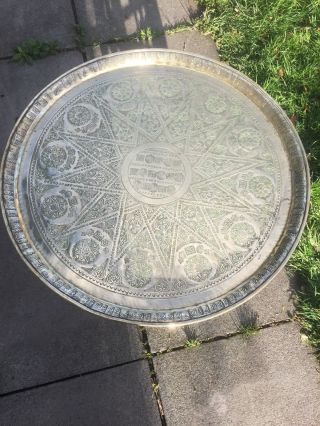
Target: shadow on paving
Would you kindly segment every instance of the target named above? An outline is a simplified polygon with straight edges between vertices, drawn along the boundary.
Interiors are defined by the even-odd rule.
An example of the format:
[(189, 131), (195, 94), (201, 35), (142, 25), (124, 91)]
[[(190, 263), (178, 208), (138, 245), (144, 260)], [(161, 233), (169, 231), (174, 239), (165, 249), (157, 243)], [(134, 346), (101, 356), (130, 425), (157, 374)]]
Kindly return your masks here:
[[(85, 30), (90, 43), (99, 42), (104, 42), (116, 38), (122, 38), (150, 27), (154, 31), (162, 31), (166, 28), (182, 23), (190, 23), (192, 19), (197, 13), (197, 6), (193, 0), (184, 0), (173, 2), (170, 0), (149, 0), (145, 3), (138, 0), (121, 0), (117, 1), (111, 0), (75, 0), (75, 4), (79, 23)], [(161, 47), (167, 47), (164, 39)]]
[[(31, 272), (18, 255), (9, 237), (1, 217), (0, 224), (1, 251), (0, 262), (1, 277), (0, 294), (1, 299), (0, 322), (0, 394), (5, 394), (51, 382), (59, 381), (72, 376), (103, 369), (142, 358), (143, 347), (137, 327), (103, 319), (86, 312), (64, 300), (49, 289)], [(80, 52), (65, 52), (35, 62), (32, 66), (15, 64), (9, 61), (0, 61), (0, 143), (2, 155), (10, 130), (26, 105), (44, 86), (64, 72), (82, 62)], [(27, 23), (21, 21), (21, 13), (18, 23), (13, 22), (16, 18), (11, 19), (15, 29), (19, 27), (25, 37), (34, 36), (33, 28), (26, 28)], [(9, 17), (18, 6), (8, 2), (2, 4), (3, 17)], [(42, 35), (35, 34), (40, 38), (46, 39), (44, 30)], [(47, 14), (44, 8), (38, 17)], [(50, 17), (45, 16), (44, 22), (50, 21)], [(35, 7), (37, 2), (33, 1), (31, 6)]]
[[(143, 344), (137, 327), (104, 319), (86, 312), (64, 300), (49, 289), (28, 269), (15, 250), (1, 218), (0, 223), (1, 252), (0, 261), (1, 278), (0, 289), (1, 305), (0, 320), (0, 424), (58, 424), (86, 424), (90, 421), (95, 424), (124, 424), (141, 425), (160, 424), (160, 418), (151, 385), (150, 374), (147, 362), (142, 360)], [(3, 59), (0, 64), (1, 83), (0, 88), (0, 145), (2, 154), (10, 131), (15, 121), (33, 97), (47, 84), (67, 70), (83, 62), (79, 52), (65, 52), (35, 62), (32, 66), (19, 65)], [(21, 16), (14, 26), (19, 28), (23, 38), (35, 37), (46, 40), (48, 32), (25, 28), (27, 23), (21, 21)], [(10, 16), (13, 7), (7, 2), (9, 12), (1, 16)], [(43, 7), (40, 16), (47, 14)], [(7, 52), (12, 53), (13, 44)], [(45, 20), (50, 22), (50, 15)], [(52, 39), (58, 38), (53, 34)]]
[[(66, 423), (71, 424), (88, 424), (88, 419), (97, 424), (104, 424), (108, 418), (112, 424), (157, 425), (160, 421), (155, 399), (152, 392), (149, 370), (145, 361), (141, 361), (143, 347), (137, 327), (103, 319), (88, 313), (64, 300), (49, 289), (31, 272), (18, 255), (8, 235), (2, 220), (0, 220), (0, 267), (1, 273), (0, 294), (2, 305), (0, 312), (0, 423), (34, 424), (40, 421), (46, 424)], [(2, 154), (8, 136), (16, 120), (30, 100), (51, 81), (66, 71), (82, 62), (81, 53), (74, 51), (61, 53), (35, 62), (32, 66), (16, 64), (6, 60), (0, 61), (0, 145)], [(145, 14), (140, 26), (150, 26), (149, 14)], [(157, 47), (167, 47), (166, 38), (157, 41)], [(30, 36), (48, 39), (44, 36), (31, 32)], [(24, 27), (23, 36), (28, 39), (29, 32)], [(153, 6), (153, 20), (157, 15), (156, 10)], [(161, 20), (158, 25), (162, 28)]]
[(253, 332), (258, 328), (266, 326), (267, 324), (288, 322), (292, 317), (295, 309), (294, 301), (295, 293), (299, 288), (296, 278), (289, 277), (285, 270), (281, 270), (274, 279), (259, 292), (243, 304), (232, 310), (214, 318), (185, 327), (178, 327), (170, 329), (152, 328), (147, 330), (150, 347), (152, 352), (164, 351), (169, 348), (180, 347), (184, 345), (187, 340), (208, 340), (215, 339), (232, 334), (240, 332), (245, 333), (248, 328)]
[(0, 58), (12, 56), (14, 48), (30, 38), (41, 40), (50, 41), (56, 40), (62, 48), (69, 48), (75, 46), (74, 37), (74, 24), (75, 24), (71, 1), (61, 0), (50, 1), (40, 0), (30, 0), (26, 2), (19, 0), (0, 0)]
[(0, 320), (1, 325), (0, 332), (0, 394), (6, 393), (62, 379), (72, 376), (128, 362), (142, 357), (143, 346), (141, 342), (137, 327), (104, 319), (89, 313), (67, 302), (46, 287), (27, 267), (16, 252), (1, 221), (0, 229), (2, 253), (0, 260), (1, 279), (0, 294), (1, 301)]
[(96, 374), (92, 374), (25, 392), (0, 398), (0, 425), (24, 426), (43, 425), (49, 426), (64, 425), (72, 426), (91, 425), (101, 425), (160, 426), (161, 422), (158, 412), (155, 399), (152, 395), (147, 365), (146, 361), (139, 361), (132, 364), (110, 369)]
[(206, 36), (195, 30), (188, 29), (184, 31), (161, 35), (151, 40), (131, 40), (126, 42), (112, 43), (107, 43), (99, 45), (87, 47), (86, 50), (86, 55), (88, 60), (107, 54), (129, 50), (137, 49), (156, 48), (162, 48), (165, 46), (169, 49), (183, 51), (202, 55), (219, 61), (218, 53), (215, 45), (210, 36)]
[(0, 318), (0, 424), (30, 425), (39, 424), (54, 425), (58, 424), (79, 425), (95, 424), (99, 425), (110, 424), (146, 426), (161, 424), (156, 402), (151, 385), (150, 372), (146, 361), (141, 360), (143, 348), (137, 327), (104, 319), (89, 313), (67, 302), (47, 288), (27, 267), (15, 251), (1, 220), (0, 229), (2, 252), (0, 258), (1, 281), (0, 290), (1, 305)]

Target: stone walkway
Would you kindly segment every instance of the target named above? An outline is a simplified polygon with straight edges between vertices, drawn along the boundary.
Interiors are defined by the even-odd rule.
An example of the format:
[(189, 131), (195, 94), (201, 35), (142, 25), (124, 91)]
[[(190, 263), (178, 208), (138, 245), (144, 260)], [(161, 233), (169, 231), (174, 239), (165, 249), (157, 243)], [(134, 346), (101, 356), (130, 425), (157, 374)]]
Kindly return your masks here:
[[(28, 269), (16, 253), (1, 220), (0, 227), (1, 306), (0, 318), (0, 425), (114, 425), (147, 426), (160, 425), (297, 425), (319, 426), (320, 412), (319, 366), (310, 348), (301, 342), (298, 326), (290, 320), (294, 309), (292, 295), (294, 285), (283, 271), (261, 292), (240, 308), (213, 320), (201, 323), (197, 326), (173, 329), (153, 328), (146, 330), (96, 317), (68, 303), (44, 286)], [(143, 47), (157, 47), (179, 49), (218, 59), (214, 44), (210, 39), (193, 30), (158, 36), (148, 41), (131, 41), (107, 42), (117, 37), (125, 39), (127, 35), (148, 27), (158, 31), (192, 20), (197, 11), (192, 0), (116, 0), (66, 0), (22, 2), (18, 0), (1, 0), (0, 5), (0, 143), (2, 152), (15, 121), (32, 97), (48, 83), (64, 72), (88, 59), (110, 52)], [(10, 59), (14, 47), (30, 37), (45, 40), (58, 40), (64, 51), (35, 62), (32, 66), (13, 63)], [(81, 53), (76, 47), (74, 24), (80, 24), (86, 31), (86, 43), (95, 43), (94, 47), (83, 48)], [(255, 322), (258, 333), (246, 339), (239, 332), (239, 326)]]

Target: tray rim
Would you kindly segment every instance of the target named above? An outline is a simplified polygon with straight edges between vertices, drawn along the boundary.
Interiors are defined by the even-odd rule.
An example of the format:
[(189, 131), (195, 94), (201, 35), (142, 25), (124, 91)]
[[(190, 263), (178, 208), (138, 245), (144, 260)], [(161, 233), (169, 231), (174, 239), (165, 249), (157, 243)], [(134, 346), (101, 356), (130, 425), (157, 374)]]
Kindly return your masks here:
[[(248, 301), (262, 290), (284, 267), (299, 241), (307, 220), (310, 198), (310, 173), (307, 159), (302, 142), (293, 124), (282, 109), (270, 95), (256, 83), (248, 77), (225, 63), (200, 55), (177, 50), (153, 48), (146, 48), (117, 52), (95, 58), (70, 69), (52, 81), (34, 96), (20, 115), (9, 136), (3, 153), (0, 170), (0, 201), (2, 214), (7, 231), (14, 246), (19, 255), (33, 273), (52, 290), (68, 301), (90, 312), (103, 317), (138, 325), (155, 327), (182, 326), (211, 319), (228, 312)], [(185, 307), (183, 311), (198, 310), (194, 318), (174, 320), (160, 318), (162, 313), (170, 315), (172, 310), (163, 310), (149, 312), (158, 318), (151, 321), (128, 318), (128, 315), (121, 316), (121, 310), (127, 311), (148, 311), (115, 304), (113, 308), (120, 310), (120, 315), (109, 314), (92, 308), (95, 304), (100, 305), (102, 301), (81, 290), (76, 290), (94, 301), (91, 307), (85, 305), (76, 298), (50, 283), (28, 259), (23, 253), (19, 243), (15, 239), (7, 214), (7, 209), (5, 205), (4, 177), (6, 172), (6, 162), (13, 137), (34, 104), (45, 93), (52, 88), (64, 78), (75, 73), (80, 70), (88, 68), (92, 64), (102, 62), (117, 57), (152, 53), (156, 53), (189, 57), (201, 62), (220, 68), (228, 73), (234, 74), (246, 84), (251, 86), (260, 99), (264, 99), (281, 124), (291, 135), (290, 139), (294, 141), (296, 147), (300, 152), (300, 158), (303, 164), (303, 173), (305, 177), (304, 195), (305, 203), (300, 205), (300, 209), (304, 208), (299, 227), (294, 233), (296, 237), (287, 250), (282, 250), (284, 254), (276, 263), (277, 267), (255, 288), (250, 291), (239, 300), (226, 306), (215, 312), (208, 314), (201, 313), (202, 305), (208, 305), (214, 301), (204, 302), (196, 305)], [(242, 284), (220, 297), (220, 301), (225, 300), (239, 288), (245, 286)], [(198, 72), (204, 72), (203, 70), (187, 67), (182, 67)], [(118, 66), (114, 69), (130, 68), (130, 65)], [(173, 65), (152, 63), (151, 65)], [(67, 283), (68, 288), (75, 287), (71, 284)], [(66, 93), (74, 87), (67, 87)], [(83, 76), (81, 76), (78, 83), (83, 80)], [(41, 258), (40, 254), (36, 253), (36, 256)], [(111, 305), (106, 300), (105, 304)], [(102, 71), (98, 74), (110, 71)], [(177, 68), (182, 66), (178, 63)], [(293, 209), (291, 204), (290, 211)], [(173, 311), (182, 311), (182, 309)], [(94, 78), (93, 74), (90, 78)]]

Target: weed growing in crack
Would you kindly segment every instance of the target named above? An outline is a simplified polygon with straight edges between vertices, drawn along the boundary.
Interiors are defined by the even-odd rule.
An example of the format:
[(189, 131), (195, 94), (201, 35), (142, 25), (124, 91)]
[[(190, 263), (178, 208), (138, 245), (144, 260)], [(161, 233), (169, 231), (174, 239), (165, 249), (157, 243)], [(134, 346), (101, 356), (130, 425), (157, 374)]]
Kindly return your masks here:
[(84, 52), (86, 45), (86, 31), (84, 27), (78, 24), (74, 26), (75, 35), (74, 39), (78, 49), (80, 52)]
[(238, 328), (238, 330), (237, 330), (244, 338), (248, 338), (253, 336), (258, 333), (259, 329), (257, 325), (255, 324), (241, 324)]
[(149, 41), (153, 39), (154, 38), (156, 34), (154, 30), (153, 31), (150, 27), (146, 27), (148, 28), (140, 29), (137, 33), (137, 39), (143, 41)]
[(156, 395), (158, 394), (159, 390), (159, 384), (157, 383), (153, 383), (152, 385), (153, 391)]
[(185, 22), (183, 21), (179, 23), (178, 23), (173, 26), (170, 26), (165, 29), (165, 34), (170, 35), (174, 34), (179, 32), (188, 31), (192, 30), (194, 27), (193, 23), (189, 22)]
[(19, 45), (14, 49), (13, 61), (20, 63), (32, 64), (34, 60), (41, 59), (54, 54), (58, 53), (59, 49), (59, 45), (57, 41), (52, 41), (48, 42), (40, 40), (32, 39), (28, 39)]
[(187, 348), (192, 348), (199, 347), (201, 345), (201, 341), (197, 339), (189, 339), (185, 342), (184, 347)]

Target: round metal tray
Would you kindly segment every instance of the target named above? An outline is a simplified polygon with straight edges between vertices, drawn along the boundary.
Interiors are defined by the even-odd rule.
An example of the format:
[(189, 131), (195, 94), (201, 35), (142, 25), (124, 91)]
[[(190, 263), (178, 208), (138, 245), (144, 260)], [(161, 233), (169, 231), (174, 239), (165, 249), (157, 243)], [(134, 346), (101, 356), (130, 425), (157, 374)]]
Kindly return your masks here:
[(271, 279), (285, 263), (296, 244), (304, 226), (309, 198), (308, 166), (302, 145), (291, 123), (284, 113), (264, 91), (245, 76), (222, 63), (186, 53), (159, 49), (149, 49), (114, 54), (94, 60), (71, 70), (46, 87), (29, 105), (17, 123), (9, 139), (2, 165), (2, 205), (6, 223), (17, 250), (39, 278), (65, 298), (90, 311), (114, 319), (149, 325), (186, 324), (219, 314), (247, 299)]

